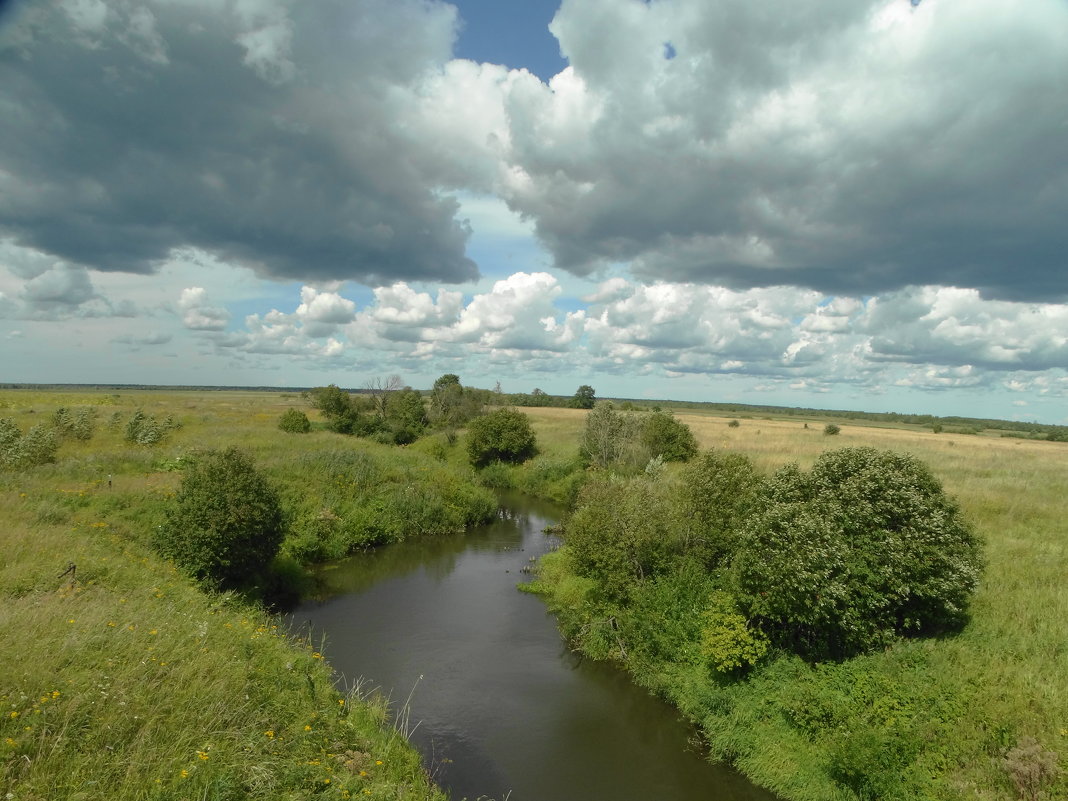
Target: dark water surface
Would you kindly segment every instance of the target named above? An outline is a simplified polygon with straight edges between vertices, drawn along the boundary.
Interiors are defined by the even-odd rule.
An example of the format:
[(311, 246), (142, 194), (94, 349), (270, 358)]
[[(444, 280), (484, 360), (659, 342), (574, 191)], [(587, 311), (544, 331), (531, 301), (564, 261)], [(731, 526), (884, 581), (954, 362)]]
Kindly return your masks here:
[(326, 657), (350, 682), (360, 676), (383, 690), (399, 708), (411, 693), (410, 726), (418, 725), (411, 738), (439, 783), (456, 799), (486, 796), (503, 801), (758, 801), (775, 801), (773, 796), (753, 786), (734, 772), (707, 764), (688, 743), (693, 733), (672, 708), (633, 685), (621, 670), (579, 658), (567, 650), (541, 599), (515, 590), (526, 577), (521, 570), (553, 545), (541, 529), (558, 518), (556, 508), (522, 496), (508, 496), (500, 519), (465, 536), (401, 543), (325, 567), (323, 600), (305, 602), (292, 613), (293, 626), (310, 626), (314, 638), (326, 635)]

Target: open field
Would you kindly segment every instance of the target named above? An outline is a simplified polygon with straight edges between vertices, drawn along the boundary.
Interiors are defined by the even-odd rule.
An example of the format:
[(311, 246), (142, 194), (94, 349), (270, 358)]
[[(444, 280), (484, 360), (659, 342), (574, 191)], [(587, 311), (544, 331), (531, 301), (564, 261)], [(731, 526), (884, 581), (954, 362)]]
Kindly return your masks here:
[[(741, 419), (738, 427), (728, 427), (729, 418), (683, 412), (676, 416), (692, 428), (702, 448), (726, 449), (747, 454), (761, 470), (771, 471), (791, 461), (807, 468), (824, 449), (859, 445), (910, 452), (929, 464), (985, 542), (986, 570), (972, 606), (973, 619), (960, 635), (938, 640), (905, 643), (892, 654), (864, 657), (866, 675), (893, 681), (891, 662), (922, 661), (922, 668), (899, 672), (934, 688), (963, 714), (947, 727), (953, 742), (929, 746), (932, 753), (945, 746), (942, 761), (931, 760), (945, 774), (937, 798), (1016, 798), (1002, 765), (1004, 751), (1029, 736), (1060, 756), (1062, 766), (1068, 763), (1068, 545), (1065, 511), (1068, 494), (1068, 444), (983, 436), (936, 434), (913, 427), (857, 426), (842, 420), (840, 435), (823, 435), (824, 418), (805, 427), (805, 420)], [(547, 451), (571, 449), (582, 431), (582, 412), (559, 409), (530, 409)], [(796, 767), (742, 760), (742, 766), (769, 784), (798, 798), (806, 795), (782, 773)], [(1045, 797), (1068, 798), (1068, 785), (1063, 774)], [(788, 731), (771, 728), (768, 736), (786, 739)], [(819, 789), (808, 797), (821, 798)]]

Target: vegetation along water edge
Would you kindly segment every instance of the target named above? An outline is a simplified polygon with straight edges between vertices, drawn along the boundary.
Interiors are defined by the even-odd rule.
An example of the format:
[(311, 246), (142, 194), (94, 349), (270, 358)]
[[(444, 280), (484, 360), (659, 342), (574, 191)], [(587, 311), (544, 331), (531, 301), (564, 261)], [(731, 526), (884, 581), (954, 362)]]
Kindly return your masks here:
[[(674, 702), (702, 730), (710, 758), (730, 762), (786, 799), (1067, 798), (1068, 783), (1059, 758), (1068, 742), (1067, 546), (1060, 522), (1068, 453), (1063, 442), (1002, 437), (993, 420), (972, 432), (937, 432), (925, 421), (851, 419), (823, 414), (741, 414), (735, 409), (596, 402), (589, 386), (557, 405), (539, 402), (517, 411), (502, 394), (468, 388), (449, 374), (424, 395), (386, 378), (357, 396), (328, 386), (310, 392), (10, 390), (0, 393), (0, 503), (3, 507), (0, 625), (0, 788), (18, 798), (305, 798), (443, 798), (391, 720), (388, 699), (333, 676), (319, 645), (282, 632), (264, 607), (306, 590), (307, 564), (410, 537), (455, 533), (494, 515), (493, 488), (514, 488), (551, 498), (572, 509), (563, 526), (564, 547), (541, 561), (536, 584), (574, 648), (624, 667), (638, 683)], [(222, 551), (197, 542), (196, 531), (226, 532)], [(219, 498), (244, 498), (239, 515)], [(242, 537), (250, 524), (265, 536)]]

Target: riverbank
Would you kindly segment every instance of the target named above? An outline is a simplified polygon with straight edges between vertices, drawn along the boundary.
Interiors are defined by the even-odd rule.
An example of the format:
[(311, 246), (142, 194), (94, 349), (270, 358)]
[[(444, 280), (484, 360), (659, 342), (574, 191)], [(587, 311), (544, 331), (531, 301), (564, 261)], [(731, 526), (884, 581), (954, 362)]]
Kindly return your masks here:
[[(364, 798), (445, 801), (447, 796), (430, 781), (417, 753), (392, 725), (400, 711), (365, 688), (340, 682), (321, 654), (321, 644), (288, 636), (268, 614), (232, 595), (206, 595), (151, 552), (147, 543), (180, 481), (183, 461), (200, 448), (244, 447), (290, 500), (288, 512), (299, 520), (314, 520), (334, 497), (369, 500), (406, 491), (411, 503), (376, 528), (366, 525), (352, 530), (383, 542), (402, 538), (435, 509), (436, 498), (450, 497), (454, 516), (444, 518), (443, 534), (465, 524), (456, 497), (493, 496), (455, 476), (443, 482), (429, 457), (377, 446), (380, 458), (341, 459), (343, 468), (360, 467), (360, 488), (342, 487), (338, 459), (321, 460), (321, 454), (361, 452), (363, 445), (327, 432), (296, 436), (277, 431), (281, 409), (302, 406), (301, 399), (270, 393), (4, 393), (1, 416), (13, 417), (23, 430), (59, 408), (90, 406), (97, 410), (97, 430), (91, 440), (63, 442), (54, 463), (0, 474), (0, 724), (0, 797), (37, 801), (49, 799), (229, 799)], [(164, 441), (148, 447), (126, 442), (122, 427), (107, 424), (116, 413), (124, 422), (139, 408), (170, 427)], [(320, 543), (343, 548), (336, 533)], [(334, 483), (314, 487), (327, 472)]]
[[(842, 424), (841, 434), (831, 438), (803, 420), (746, 420), (736, 427), (715, 416), (680, 414), (703, 446), (743, 453), (768, 472), (792, 460), (805, 468), (826, 448), (865, 445), (912, 453), (930, 465), (985, 542), (986, 570), (971, 607), (971, 621), (957, 636), (899, 642), (887, 650), (838, 663), (808, 664), (795, 657), (779, 656), (765, 661), (745, 677), (717, 677), (685, 651), (687, 621), (661, 618), (653, 631), (644, 626), (640, 609), (631, 620), (618, 619), (610, 636), (593, 637), (582, 606), (589, 587), (573, 573), (566, 548), (542, 561), (541, 586), (565, 633), (591, 656), (619, 663), (642, 685), (672, 701), (703, 729), (711, 757), (731, 762), (762, 785), (790, 799), (818, 801), (872, 797), (884, 799), (1014, 799), (1029, 791), (1017, 789), (1032, 775), (1043, 798), (1068, 798), (1068, 776), (1048, 769), (1068, 747), (1068, 635), (1062, 626), (1068, 612), (1062, 577), (1068, 573), (1068, 544), (1061, 521), (1068, 482), (1068, 447), (1060, 443), (1030, 442), (986, 436), (942, 436), (915, 428), (869, 428)], [(534, 411), (535, 425), (554, 431), (544, 458), (563, 457), (578, 437), (583, 422), (561, 410)]]

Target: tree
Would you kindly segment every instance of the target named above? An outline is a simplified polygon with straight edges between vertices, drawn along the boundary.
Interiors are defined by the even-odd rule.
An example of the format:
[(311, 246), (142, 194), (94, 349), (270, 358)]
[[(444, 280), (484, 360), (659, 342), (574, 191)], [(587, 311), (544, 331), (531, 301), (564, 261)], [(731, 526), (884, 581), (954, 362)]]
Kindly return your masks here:
[(209, 451), (199, 456), (184, 477), (173, 504), (167, 510), (166, 522), (157, 531), (153, 541), (156, 549), (196, 579), (224, 588), (247, 586), (262, 575), (277, 553), (283, 538), (283, 515), (277, 493), (255, 468), (250, 458), (239, 450), (231, 448), (224, 451)]
[(468, 425), (467, 450), (470, 461), (477, 467), (482, 467), (495, 461), (520, 463), (534, 456), (537, 451), (535, 435), (527, 415), (510, 408), (502, 408), (475, 419)]
[(812, 658), (840, 658), (884, 646), (895, 636), (938, 632), (961, 626), (981, 571), (980, 542), (927, 467), (912, 456), (866, 448), (847, 448), (822, 454), (807, 475), (791, 464), (765, 481), (755, 511), (742, 528), (730, 571), (741, 609), (779, 644)]
[(824, 435), (831, 436), (839, 435), (841, 430), (839, 426), (833, 423), (829, 423), (825, 425), (823, 431)]
[(581, 385), (575, 393), (570, 402), (571, 408), (589, 409), (593, 409), (596, 401), (594, 387), (587, 385)]
[(342, 390), (335, 384), (331, 384), (325, 387), (318, 387), (311, 390), (311, 405), (317, 409), (329, 420), (334, 420), (345, 417), (352, 409), (351, 397), (349, 393)]
[(387, 406), (391, 395), (405, 387), (404, 382), (401, 375), (390, 375), (387, 379), (375, 378), (368, 381), (366, 387), (371, 396), (374, 411), (379, 418), (383, 420), (387, 419)]
[(601, 404), (592, 409), (587, 416), (580, 447), (582, 454), (594, 465), (605, 468), (618, 461), (622, 457), (626, 430), (625, 420), (615, 409), (614, 405), (609, 401)]
[(387, 420), (395, 444), (408, 444), (418, 438), (422, 433), (428, 421), (422, 395), (410, 387), (405, 387), (389, 396), (386, 408)]

